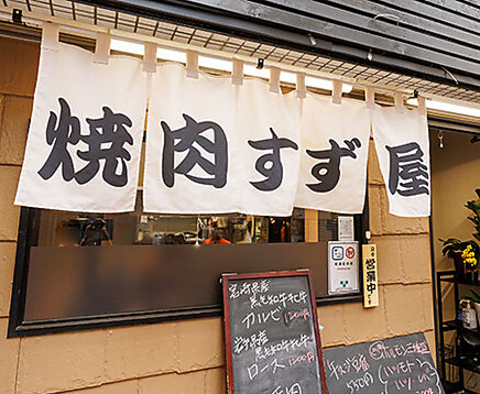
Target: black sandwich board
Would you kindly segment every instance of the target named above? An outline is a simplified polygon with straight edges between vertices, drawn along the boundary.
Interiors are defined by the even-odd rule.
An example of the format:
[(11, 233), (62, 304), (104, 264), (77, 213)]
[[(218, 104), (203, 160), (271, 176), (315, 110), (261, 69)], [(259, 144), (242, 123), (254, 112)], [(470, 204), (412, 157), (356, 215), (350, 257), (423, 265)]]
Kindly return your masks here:
[(250, 274), (222, 274), (224, 305), (224, 317), (226, 344), (227, 376), (228, 394), (258, 394), (262, 393), (277, 394), (327, 394), (325, 374), (312, 281), (308, 269), (299, 271)]
[(330, 394), (428, 394), (445, 394), (438, 374), (436, 370), (425, 337), (422, 333), (405, 336), (397, 337), (338, 348), (324, 350), (325, 369), (327, 377), (327, 384)]

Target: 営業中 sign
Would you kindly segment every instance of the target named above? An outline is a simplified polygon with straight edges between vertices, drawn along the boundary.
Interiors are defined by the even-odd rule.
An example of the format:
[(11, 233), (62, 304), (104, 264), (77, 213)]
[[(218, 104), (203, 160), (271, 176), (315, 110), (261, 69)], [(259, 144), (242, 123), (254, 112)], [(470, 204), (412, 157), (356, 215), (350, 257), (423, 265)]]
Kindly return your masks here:
[(368, 244), (362, 246), (363, 268), (363, 276), (364, 298), (364, 307), (374, 307), (379, 305), (378, 285), (377, 258), (376, 244)]

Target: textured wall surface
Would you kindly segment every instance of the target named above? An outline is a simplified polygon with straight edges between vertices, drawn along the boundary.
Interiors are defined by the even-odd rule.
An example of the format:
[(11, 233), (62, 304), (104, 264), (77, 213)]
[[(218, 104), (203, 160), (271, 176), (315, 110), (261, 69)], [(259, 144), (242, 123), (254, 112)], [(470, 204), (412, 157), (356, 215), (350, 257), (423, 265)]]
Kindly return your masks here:
[[(2, 66), (0, 79), (0, 394), (56, 393), (109, 394), (146, 394), (153, 393), (216, 394), (224, 393), (224, 346), (221, 318), (205, 319), (23, 338), (6, 339), (6, 335), (19, 214), (19, 209), (12, 205), (20, 169), (32, 103), (38, 57), (38, 44), (29, 43), (0, 38), (0, 55)], [(380, 290), (380, 307), (367, 310), (359, 303), (318, 308), (320, 322), (325, 328), (322, 335), (324, 348), (424, 331), (433, 352), (434, 346), (432, 297), (427, 219), (400, 219), (388, 214), (387, 199), (375, 154), (370, 159), (370, 188), (371, 231), (378, 246)]]
[(472, 212), (464, 207), (467, 201), (476, 199), (475, 189), (480, 187), (478, 172), (480, 168), (480, 143), (470, 144), (471, 135), (456, 133), (444, 133), (444, 147), (440, 149), (436, 131), (432, 131), (431, 136), (432, 176), (433, 200), (433, 234), (435, 242), (435, 262), (438, 270), (454, 269), (452, 260), (444, 258), (441, 253), (442, 245), (438, 238), (446, 239), (453, 237), (465, 240), (472, 239), (473, 225), (467, 218)]

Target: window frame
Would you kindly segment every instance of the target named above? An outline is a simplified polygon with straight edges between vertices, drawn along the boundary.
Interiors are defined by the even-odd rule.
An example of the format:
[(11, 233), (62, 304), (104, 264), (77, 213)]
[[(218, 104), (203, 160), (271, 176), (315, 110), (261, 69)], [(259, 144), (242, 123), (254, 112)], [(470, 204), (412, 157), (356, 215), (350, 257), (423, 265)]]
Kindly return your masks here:
[[(10, 309), (8, 332), (8, 338), (41, 335), (84, 330), (158, 323), (170, 321), (216, 317), (223, 316), (223, 305), (217, 305), (172, 309), (153, 310), (87, 317), (26, 321), (24, 319), (30, 255), (31, 247), (38, 243), (41, 210), (36, 208), (21, 207), (19, 226)], [(316, 296), (316, 306), (336, 305), (363, 302), (363, 278), (361, 258), (359, 264), (359, 282), (360, 292), (356, 294), (338, 295), (326, 295)], [(365, 201), (364, 212), (360, 215), (354, 215), (354, 229), (359, 245), (368, 243), (367, 236), (369, 232), (369, 208), (367, 191)], [(327, 264), (328, 260), (323, 260)]]

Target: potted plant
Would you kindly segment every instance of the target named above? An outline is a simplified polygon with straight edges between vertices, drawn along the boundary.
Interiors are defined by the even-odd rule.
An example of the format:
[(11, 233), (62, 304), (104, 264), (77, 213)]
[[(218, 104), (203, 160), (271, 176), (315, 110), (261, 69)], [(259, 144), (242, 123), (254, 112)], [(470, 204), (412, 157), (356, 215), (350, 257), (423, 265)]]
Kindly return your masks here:
[(480, 202), (479, 204), (480, 197), (480, 189), (476, 189), (475, 191), (479, 199), (479, 200), (472, 200), (467, 202), (465, 206), (467, 208), (472, 211), (472, 215), (467, 218), (474, 224), (476, 231), (476, 232), (472, 234), (475, 239), (480, 242)]
[(446, 240), (439, 239), (443, 242), (442, 254), (445, 256), (454, 260), (456, 273), (459, 280), (472, 279), (473, 275), (477, 268), (480, 254), (480, 249), (477, 243), (472, 240), (464, 241), (454, 238), (450, 238)]
[[(477, 269), (480, 258), (480, 246), (476, 241), (480, 241), (480, 202), (473, 200), (466, 202), (465, 207), (471, 211), (472, 215), (467, 218), (474, 224), (476, 232), (472, 234), (476, 240), (472, 240), (462, 241), (456, 238), (450, 238), (446, 240), (440, 239), (443, 244), (442, 254), (445, 256), (454, 260), (458, 280), (476, 280)], [(475, 191), (480, 200), (480, 189), (476, 189)]]

